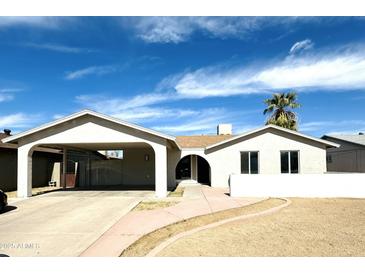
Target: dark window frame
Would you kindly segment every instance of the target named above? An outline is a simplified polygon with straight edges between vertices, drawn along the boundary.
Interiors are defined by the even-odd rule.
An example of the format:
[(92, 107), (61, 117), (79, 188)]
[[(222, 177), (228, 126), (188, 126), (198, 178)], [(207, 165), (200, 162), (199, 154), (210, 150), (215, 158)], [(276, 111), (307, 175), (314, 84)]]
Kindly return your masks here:
[[(301, 172), (300, 163), (300, 151), (298, 150), (281, 150), (280, 153), (280, 173), (283, 174), (298, 174)], [(282, 153), (288, 153), (288, 172), (282, 172)], [(298, 168), (297, 172), (292, 172), (291, 161), (292, 153), (293, 153), (296, 152), (297, 154), (297, 170)]]
[[(241, 174), (260, 174), (260, 152), (258, 151), (240, 151), (240, 160)], [(248, 155), (248, 173), (243, 173), (242, 170), (242, 155), (243, 153), (247, 153)], [(251, 153), (257, 153), (257, 173), (253, 173), (251, 167)]]

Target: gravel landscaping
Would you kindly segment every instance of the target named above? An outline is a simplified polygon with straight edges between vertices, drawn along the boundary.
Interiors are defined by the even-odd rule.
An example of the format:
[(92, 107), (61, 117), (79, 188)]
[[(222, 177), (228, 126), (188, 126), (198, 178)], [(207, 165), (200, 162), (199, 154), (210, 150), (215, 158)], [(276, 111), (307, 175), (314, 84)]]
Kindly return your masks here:
[(159, 253), (158, 256), (365, 256), (365, 199), (309, 199), (291, 198), (293, 203), (288, 207), (274, 214), (230, 223), (214, 228), (202, 231), (178, 240)]

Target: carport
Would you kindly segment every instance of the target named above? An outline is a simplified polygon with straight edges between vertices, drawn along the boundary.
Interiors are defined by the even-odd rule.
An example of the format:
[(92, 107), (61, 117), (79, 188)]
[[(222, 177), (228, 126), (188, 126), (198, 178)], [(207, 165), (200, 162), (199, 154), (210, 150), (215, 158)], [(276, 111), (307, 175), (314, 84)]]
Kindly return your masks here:
[(147, 186), (154, 186), (156, 197), (165, 197), (167, 193), (167, 150), (178, 148), (175, 138), (155, 131), (89, 110), (85, 110), (41, 126), (7, 138), (2, 142), (18, 144), (18, 197), (31, 197), (32, 179), (32, 155), (35, 148), (43, 147), (60, 149), (63, 153), (62, 170), (62, 185), (66, 186), (68, 163), (73, 158), (69, 155), (69, 151), (80, 151), (86, 153), (111, 150), (123, 150), (123, 160), (116, 159), (109, 162), (96, 160), (92, 162), (87, 156), (84, 161), (78, 161), (79, 179), (83, 187), (111, 185), (119, 185), (140, 187)]

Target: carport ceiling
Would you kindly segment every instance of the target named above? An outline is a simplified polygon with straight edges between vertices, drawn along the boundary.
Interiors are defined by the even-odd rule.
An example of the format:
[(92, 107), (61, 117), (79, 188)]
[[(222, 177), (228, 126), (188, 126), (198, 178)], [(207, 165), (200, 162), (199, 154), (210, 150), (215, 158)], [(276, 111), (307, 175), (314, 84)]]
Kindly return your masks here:
[(73, 143), (71, 144), (57, 144), (44, 146), (44, 147), (51, 148), (63, 149), (64, 148), (70, 148), (88, 150), (96, 151), (97, 150), (119, 150), (127, 148), (147, 148), (151, 147), (149, 144), (145, 143)]

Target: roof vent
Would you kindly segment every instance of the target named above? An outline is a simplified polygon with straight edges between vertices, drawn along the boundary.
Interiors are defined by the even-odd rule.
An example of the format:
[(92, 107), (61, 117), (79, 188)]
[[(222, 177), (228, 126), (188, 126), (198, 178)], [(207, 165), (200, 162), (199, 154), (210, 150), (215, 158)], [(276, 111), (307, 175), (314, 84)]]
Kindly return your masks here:
[(358, 135), (364, 135), (364, 133), (363, 132), (359, 132)]
[(9, 129), (4, 129), (4, 133), (9, 136), (11, 135), (11, 130)]
[(232, 124), (219, 124), (217, 127), (217, 135), (232, 135)]

